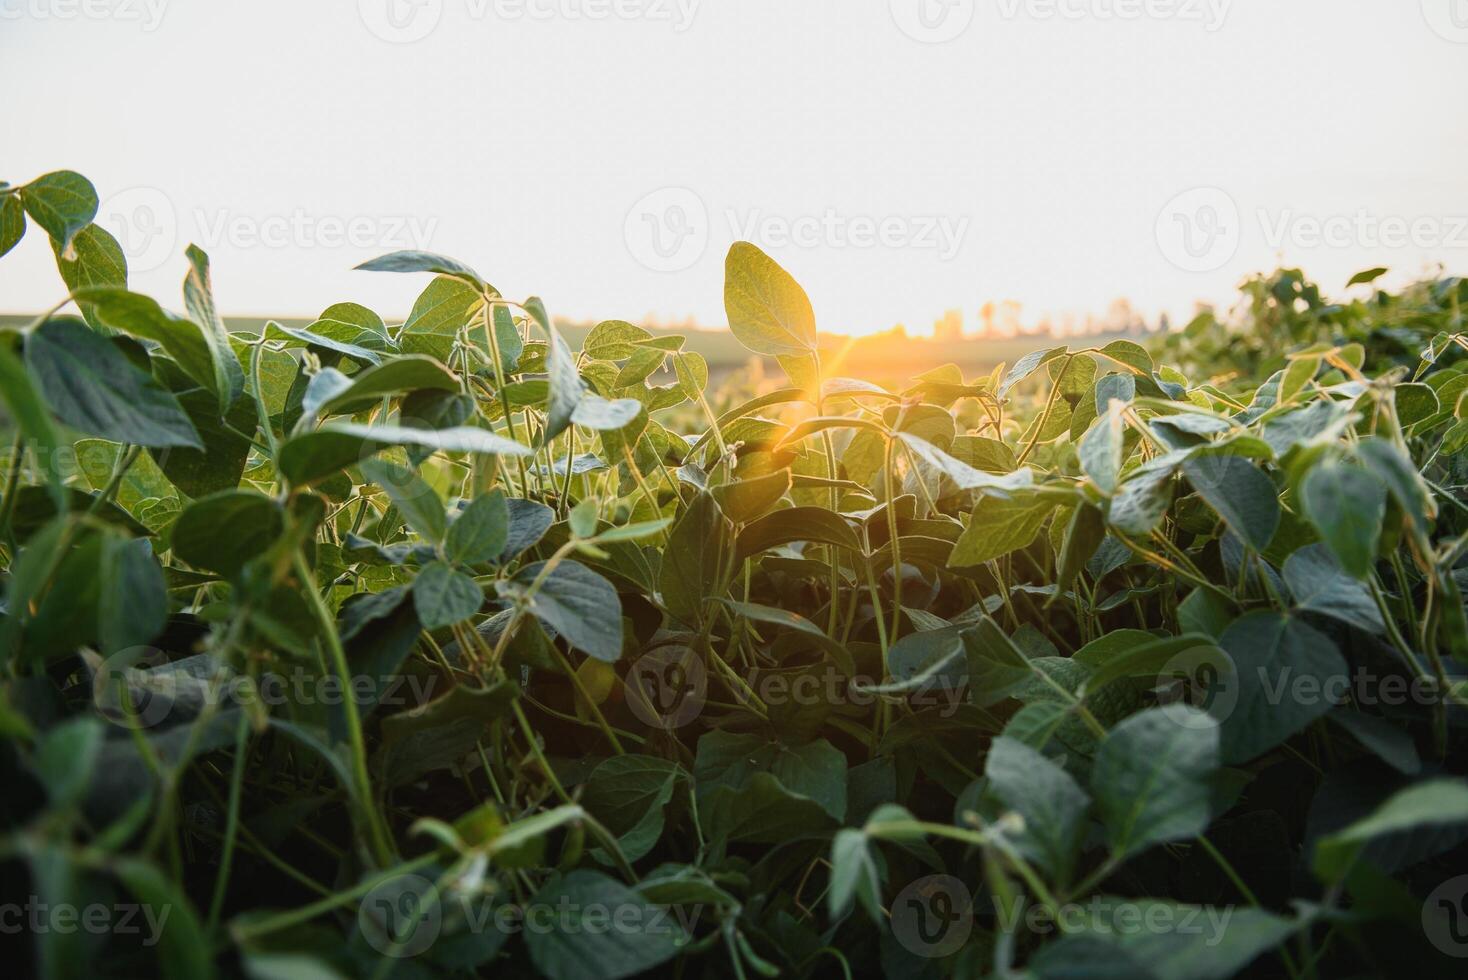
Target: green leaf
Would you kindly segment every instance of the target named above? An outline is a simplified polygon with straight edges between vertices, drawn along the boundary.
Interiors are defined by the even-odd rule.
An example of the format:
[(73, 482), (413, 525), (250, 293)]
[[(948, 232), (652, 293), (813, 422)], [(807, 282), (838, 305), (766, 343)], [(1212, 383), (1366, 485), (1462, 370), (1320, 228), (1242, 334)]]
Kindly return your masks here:
[(1033, 351), (1020, 358), (1008, 371), (999, 385), (996, 393), (999, 398), (1004, 398), (1013, 387), (1040, 367), (1055, 358), (1068, 354), (1068, 347), (1063, 346)]
[(836, 822), (825, 809), (813, 799), (788, 790), (775, 775), (759, 771), (740, 790), (725, 785), (719, 787), (700, 802), (699, 815), (709, 837), (716, 842), (782, 844), (808, 836), (825, 834)]
[(1347, 873), (1366, 843), (1378, 837), (1414, 831), (1424, 828), (1468, 824), (1468, 785), (1458, 778), (1439, 778), (1419, 782), (1397, 792), (1369, 815), (1317, 841), (1313, 864), (1316, 874), (1326, 881), (1338, 880)]
[(865, 833), (860, 830), (848, 828), (838, 831), (832, 842), (830, 883), (828, 897), (831, 918), (836, 921), (844, 917), (855, 900), (859, 901), (874, 923), (881, 924), (883, 917), (881, 906), (881, 878)]
[[(1333, 708), (1332, 693), (1338, 696), (1347, 692), (1347, 664), (1331, 641), (1299, 619), (1268, 611), (1256, 611), (1239, 618), (1225, 631), (1218, 643), (1234, 662), (1233, 680), (1225, 679), (1223, 688), (1215, 697), (1212, 709), (1221, 724), (1221, 760), (1227, 765), (1243, 764), (1274, 748)], [(1228, 689), (1230, 682), (1237, 685), (1233, 692)]]
[(804, 354), (815, 350), (817, 339), (814, 313), (806, 293), (788, 273), (755, 245), (743, 241), (732, 244), (726, 258), (725, 269), (724, 302), (730, 330), (741, 344), (753, 352), (768, 355)]
[(1107, 406), (1105, 412), (1081, 438), (1077, 451), (1082, 470), (1105, 495), (1109, 496), (1115, 493), (1123, 459), (1124, 432), (1120, 401), (1113, 400)]
[(798, 745), (788, 745), (759, 735), (712, 731), (699, 738), (694, 770), (695, 782), (700, 802), (718, 790), (745, 791), (760, 775), (769, 774), (777, 780), (777, 785), (789, 793), (814, 802), (834, 820), (844, 819), (846, 809), (846, 757), (823, 738)]
[(993, 792), (1006, 808), (1019, 814), (1024, 819), (1024, 828), (1013, 839), (1019, 851), (1049, 875), (1051, 880), (1069, 881), (1086, 832), (1090, 798), (1064, 769), (1029, 746), (1012, 738), (1000, 737), (991, 743), (986, 762), (985, 775)]
[(166, 477), (187, 496), (196, 498), (239, 486), (252, 446), (251, 438), (257, 428), (257, 410), (250, 399), (237, 400), (224, 421), (218, 418), (216, 396), (204, 389), (192, 389), (177, 395), (178, 399), (206, 447), (204, 451), (178, 447), (150, 452)]
[(190, 245), (185, 252), (191, 266), (183, 285), (185, 305), (190, 317), (198, 326), (209, 349), (215, 382), (208, 387), (218, 395), (220, 414), (224, 415), (244, 390), (243, 370), (231, 347), (228, 331), (215, 307), (208, 256), (196, 246)]
[(276, 462), (280, 473), (295, 485), (304, 485), (329, 477), (379, 451), (396, 446), (417, 447), (433, 451), (459, 452), (498, 455), (529, 456), (533, 450), (509, 439), (479, 428), (459, 427), (435, 430), (386, 425), (373, 426), (334, 421), (317, 430), (292, 437), (281, 445)]
[(137, 858), (128, 857), (116, 860), (111, 866), (113, 871), (135, 897), (146, 907), (171, 912), (165, 924), (161, 921), (157, 947), (162, 976), (170, 980), (190, 980), (214, 977), (210, 944), (187, 897), (176, 884), (153, 865)]
[(1387, 488), (1380, 478), (1367, 469), (1327, 459), (1313, 467), (1306, 475), (1301, 488), (1301, 499), (1306, 515), (1343, 569), (1356, 579), (1365, 579), (1371, 572), (1384, 519)]
[[(602, 576), (576, 561), (562, 560), (546, 577), (531, 601), (530, 612), (538, 619), (552, 628), (573, 647), (600, 661), (613, 664), (619, 659), (622, 647), (621, 603), (614, 587)], [(523, 594), (541, 573), (547, 563), (538, 562), (521, 569), (512, 582), (501, 587), (503, 595)]]
[(25, 361), (31, 377), (53, 412), (66, 424), (82, 432), (117, 442), (153, 447), (183, 446), (203, 449), (197, 432), (175, 397), (159, 385), (151, 376), (138, 369), (118, 347), (73, 318), (53, 318), (31, 333), (26, 340)]
[(372, 460), (362, 463), (360, 468), (366, 478), (384, 489), (406, 521), (421, 536), (435, 545), (443, 540), (448, 527), (443, 503), (434, 490), (413, 469), (383, 460)]
[(62, 722), (49, 730), (38, 740), (33, 770), (44, 786), (53, 808), (66, 808), (78, 802), (86, 795), (104, 737), (104, 726), (100, 720), (89, 715), (79, 715)]
[(382, 357), (376, 351), (351, 343), (304, 329), (287, 326), (272, 320), (266, 323), (263, 334), (267, 340), (285, 341), (278, 346), (288, 349), (298, 347), (316, 348), (341, 354), (363, 364), (377, 365), (382, 363)]
[(1205, 831), (1211, 818), (1214, 793), (1212, 778), (1219, 765), (1219, 726), (1201, 711), (1179, 703), (1136, 713), (1116, 726), (1101, 744), (1091, 774), (1091, 787), (1113, 854), (1121, 859), (1157, 844), (1192, 838)]
[(1324, 544), (1315, 544), (1296, 550), (1285, 562), (1282, 574), (1293, 598), (1295, 608), (1334, 618), (1368, 632), (1384, 635), (1388, 632), (1382, 616), (1366, 584), (1349, 576)]
[(1132, 341), (1124, 340), (1116, 340), (1108, 343), (1099, 349), (1099, 353), (1108, 358), (1129, 368), (1134, 372), (1145, 377), (1150, 377), (1157, 368), (1151, 356), (1144, 347)]
[(503, 491), (496, 489), (477, 498), (464, 508), (449, 526), (444, 541), (444, 555), (450, 562), (471, 564), (492, 561), (499, 557), (508, 540), (509, 514)]
[(721, 598), (720, 602), (738, 616), (757, 622), (786, 627), (812, 639), (818, 646), (830, 653), (835, 661), (849, 672), (851, 668), (851, 657), (843, 645), (829, 636), (814, 623), (799, 614), (782, 609), (753, 603), (747, 603)]
[(441, 629), (466, 620), (478, 612), (484, 601), (483, 593), (475, 580), (442, 561), (432, 561), (422, 567), (413, 582), (412, 591), (415, 611), (424, 630)]
[(74, 236), (94, 220), (99, 202), (95, 189), (89, 180), (76, 172), (63, 170), (48, 173), (19, 188), (18, 195), (26, 212), (57, 244), (61, 252), (70, 258)]
[(574, 356), (555, 327), (547, 326), (549, 337), (548, 373), (550, 388), (545, 430), (541, 441), (547, 443), (571, 425), (575, 413), (585, 393), (585, 387), (577, 370)]
[(1197, 456), (1183, 464), (1182, 471), (1199, 495), (1218, 513), (1233, 532), (1257, 552), (1263, 551), (1268, 545), (1281, 520), (1277, 489), (1267, 475), (1248, 459), (1235, 455)]
[(107, 536), (102, 551), (102, 567), (97, 571), (102, 584), (98, 600), (98, 639), (104, 656), (128, 648), (147, 644), (163, 631), (168, 615), (168, 599), (163, 573), (153, 555), (152, 547), (147, 539), (123, 539)]
[(694, 498), (672, 529), (660, 569), (658, 584), (664, 605), (673, 616), (690, 625), (703, 623), (703, 600), (718, 594), (725, 582), (731, 566), (732, 529), (711, 495), (703, 491)]
[(587, 392), (572, 410), (571, 421), (575, 424), (587, 428), (602, 431), (613, 431), (622, 429), (638, 417), (643, 411), (643, 404), (635, 399), (627, 398), (608, 400)]
[[(63, 253), (60, 244), (53, 239), (51, 243), (55, 253), (58, 270), (67, 286), (73, 292), (84, 292), (91, 288), (125, 288), (127, 284), (127, 262), (121, 247), (109, 232), (97, 225), (87, 225), (72, 239), (70, 255)], [(79, 298), (78, 303), (86, 320), (94, 326), (97, 322), (97, 314), (91, 303)]]
[[(535, 919), (554, 923), (551, 929), (527, 929), (525, 937), (530, 959), (539, 973), (551, 980), (579, 980), (592, 976), (613, 980), (642, 973), (665, 963), (681, 952), (688, 938), (672, 916), (617, 881), (594, 871), (575, 870), (538, 892), (528, 913), (542, 908), (551, 914), (538, 914)], [(608, 914), (612, 915), (616, 927), (608, 927)]]
[(484, 281), (473, 269), (453, 258), (435, 253), (413, 250), (398, 250), (361, 263), (354, 269), (364, 271), (383, 271), (403, 273), (428, 272), (455, 277), (477, 287), (484, 285)]
[(247, 561), (264, 552), (283, 533), (284, 515), (279, 504), (271, 498), (252, 490), (227, 490), (202, 498), (192, 503), (179, 516), (170, 535), (174, 556), (196, 567), (218, 572), (228, 577), (236, 575)]
[(959, 490), (975, 490), (994, 489), (1002, 491), (1015, 491), (1029, 486), (1032, 482), (1032, 471), (1026, 467), (1000, 476), (973, 468), (949, 455), (926, 440), (910, 432), (900, 432), (896, 436), (918, 460), (953, 483)]
[(767, 475), (734, 481), (711, 488), (711, 492), (723, 513), (735, 524), (747, 524), (765, 515), (779, 502), (790, 489), (792, 482), (790, 470), (781, 469)]
[(150, 297), (113, 287), (93, 287), (82, 291), (78, 299), (106, 326), (134, 337), (158, 343), (187, 375), (203, 386), (218, 399), (220, 394), (212, 349), (202, 328), (189, 320), (177, 317), (165, 311)]
[(482, 318), (485, 299), (480, 289), (458, 278), (443, 276), (433, 279), (416, 300), (403, 327), (400, 341), (405, 352), (418, 351), (443, 358), (448, 356), (453, 339), (459, 330)]
[(963, 532), (956, 543), (948, 561), (949, 567), (970, 567), (990, 561), (1029, 545), (1037, 537), (1044, 522), (1060, 503), (1056, 497), (1026, 492), (1007, 498), (987, 495), (980, 497)]
[(13, 193), (0, 197), (0, 257), (2, 257), (15, 247), (23, 238), (26, 228), (25, 213), (19, 197)]
[(588, 334), (583, 344), (583, 351), (586, 356), (595, 359), (619, 361), (629, 358), (639, 349), (639, 345), (653, 337), (649, 331), (623, 320), (609, 320), (598, 323)]
[(630, 862), (639, 860), (652, 850), (662, 833), (665, 821), (664, 811), (679, 780), (688, 775), (676, 763), (649, 755), (629, 754), (606, 759), (595, 767), (587, 779), (581, 799), (582, 805), (617, 837), (624, 855)]
[(777, 510), (747, 525), (741, 530), (736, 543), (736, 562), (778, 546), (800, 541), (828, 544), (845, 549), (855, 554), (862, 553), (861, 544), (849, 522), (842, 516), (820, 507), (794, 507)]
[[(16, 426), (38, 451), (51, 459), (55, 459), (65, 443), (52, 419), (46, 403), (21, 359), (11, 348), (10, 337), (0, 336), (0, 398)], [(58, 467), (48, 465), (45, 469), (52, 502), (58, 511), (66, 511), (70, 497), (62, 482), (64, 475)]]
[(352, 378), (350, 386), (323, 403), (316, 414), (322, 418), (335, 414), (353, 414), (376, 405), (385, 397), (425, 389), (455, 392), (460, 390), (460, 379), (435, 359), (424, 355), (405, 354), (364, 370)]

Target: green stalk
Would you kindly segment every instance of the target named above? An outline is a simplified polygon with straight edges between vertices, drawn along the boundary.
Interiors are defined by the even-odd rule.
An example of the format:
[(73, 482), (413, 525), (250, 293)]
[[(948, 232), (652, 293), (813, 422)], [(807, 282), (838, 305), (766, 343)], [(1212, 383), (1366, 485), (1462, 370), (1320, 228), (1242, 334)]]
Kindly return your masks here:
[[(367, 834), (367, 842), (376, 861), (384, 867), (393, 861), (394, 848), (374, 802), (360, 715), (355, 699), (349, 695), (342, 699), (351, 752), (352, 773), (357, 786), (359, 820)], [(350, 668), (336, 628), (336, 623), (318, 590), (313, 573), (298, 549), (293, 556), (294, 566), (309, 604), (324, 638), (332, 668), (346, 693), (352, 690)]]

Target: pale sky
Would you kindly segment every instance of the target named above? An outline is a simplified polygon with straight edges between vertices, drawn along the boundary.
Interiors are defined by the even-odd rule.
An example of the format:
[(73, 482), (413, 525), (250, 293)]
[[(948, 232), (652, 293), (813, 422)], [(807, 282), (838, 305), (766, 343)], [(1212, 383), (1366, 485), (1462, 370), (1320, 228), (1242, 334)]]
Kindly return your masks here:
[[(194, 240), (211, 253), (219, 304), (226, 312), (308, 316), (348, 298), (400, 319), (426, 279), (349, 271), (357, 262), (397, 247), (421, 246), (466, 260), (508, 296), (541, 295), (553, 314), (580, 319), (662, 317), (722, 325), (723, 252), (739, 237), (760, 243), (808, 289), (822, 330), (926, 329), (946, 308), (960, 308), (970, 328), (985, 300), (1018, 299), (1026, 317), (1102, 311), (1122, 295), (1144, 310), (1186, 315), (1195, 299), (1225, 300), (1242, 277), (1281, 260), (1300, 265), (1334, 294), (1361, 267), (1390, 265), (1397, 281), (1437, 268), (1468, 274), (1468, 0), (249, 0), (0, 0), (0, 177), (17, 184), (54, 168), (79, 169), (105, 199), (100, 219), (130, 248), (134, 286), (179, 309), (184, 247)], [(39, 310), (62, 294), (49, 251), (36, 228), (0, 265), (0, 310)]]

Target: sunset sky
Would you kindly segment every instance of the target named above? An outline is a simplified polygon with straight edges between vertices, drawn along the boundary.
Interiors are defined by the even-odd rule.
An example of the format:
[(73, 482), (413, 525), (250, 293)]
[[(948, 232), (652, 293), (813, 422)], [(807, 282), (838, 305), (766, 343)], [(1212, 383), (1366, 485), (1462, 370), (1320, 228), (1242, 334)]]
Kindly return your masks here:
[[(1285, 260), (1337, 293), (1354, 270), (1385, 264), (1398, 282), (1437, 267), (1468, 273), (1468, 3), (1455, 0), (754, 0), (256, 0), (98, 0), (96, 19), (55, 0), (0, 0), (0, 129), (5, 135), (1, 178), (18, 183), (59, 167), (88, 174), (105, 200), (99, 219), (129, 248), (134, 286), (176, 306), (190, 240), (211, 252), (221, 308), (228, 312), (307, 316), (347, 298), (401, 318), (424, 280), (349, 271), (357, 262), (397, 247), (423, 247), (463, 258), (509, 296), (542, 295), (553, 314), (579, 319), (659, 317), (722, 325), (722, 254), (739, 237), (759, 242), (806, 286), (823, 330), (863, 334), (901, 323), (918, 332), (951, 307), (973, 328), (985, 300), (1017, 299), (1027, 319), (1102, 312), (1123, 295), (1144, 311), (1186, 316), (1196, 299), (1223, 300), (1244, 275)], [(38, 310), (61, 295), (50, 252), (35, 230), (0, 266), (0, 312)], [(1382, 49), (1411, 71), (1381, 71)]]

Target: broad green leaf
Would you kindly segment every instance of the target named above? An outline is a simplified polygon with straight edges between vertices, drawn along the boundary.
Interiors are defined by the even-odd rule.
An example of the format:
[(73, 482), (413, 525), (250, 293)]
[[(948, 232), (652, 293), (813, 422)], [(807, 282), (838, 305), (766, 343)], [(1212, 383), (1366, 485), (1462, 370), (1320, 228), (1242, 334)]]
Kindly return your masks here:
[[(578, 373), (574, 356), (558, 331), (551, 327), (547, 327), (549, 338), (548, 370), (550, 389), (545, 431), (541, 439), (547, 443), (571, 425), (576, 411), (585, 393), (585, 386)], [(614, 429), (620, 426), (607, 426)]]
[(1356, 466), (1327, 459), (1313, 467), (1306, 475), (1301, 488), (1301, 501), (1309, 520), (1344, 570), (1354, 578), (1364, 579), (1371, 573), (1384, 518), (1387, 487), (1372, 471)]
[(958, 489), (967, 490), (996, 489), (1002, 491), (1016, 491), (1032, 484), (1032, 471), (1027, 467), (1002, 475), (998, 475), (975, 469), (949, 455), (930, 442), (910, 432), (901, 432), (896, 436), (918, 460), (951, 481)]
[(1366, 843), (1377, 837), (1439, 826), (1468, 824), (1468, 784), (1457, 778), (1437, 778), (1423, 781), (1400, 790), (1369, 815), (1318, 841), (1312, 865), (1317, 874), (1327, 881), (1337, 880), (1346, 874)]
[(78, 715), (61, 722), (45, 732), (36, 744), (34, 770), (43, 785), (53, 807), (66, 808), (80, 801), (86, 796), (105, 733), (105, 726), (98, 718), (88, 715)]
[(1347, 665), (1332, 641), (1297, 618), (1268, 611), (1256, 611), (1235, 620), (1218, 642), (1233, 661), (1236, 690), (1228, 691), (1229, 678), (1210, 709), (1220, 721), (1222, 761), (1228, 765), (1243, 764), (1272, 749), (1329, 711), (1348, 688)]
[(107, 536), (101, 554), (103, 566), (97, 570), (102, 585), (98, 602), (98, 640), (104, 656), (126, 648), (142, 646), (152, 641), (164, 629), (169, 611), (165, 579), (147, 539), (124, 539)]
[(552, 914), (536, 916), (553, 924), (551, 929), (526, 929), (526, 946), (535, 969), (549, 980), (579, 980), (593, 976), (613, 980), (644, 973), (664, 963), (680, 953), (689, 939), (675, 918), (615, 880), (594, 871), (576, 870), (545, 887), (535, 897), (526, 919), (539, 908)]
[(60, 252), (70, 257), (74, 237), (95, 219), (99, 202), (95, 189), (89, 180), (74, 171), (61, 170), (45, 174), (18, 189), (18, 196), (26, 212), (57, 243)]
[(249, 490), (227, 490), (205, 497), (190, 504), (179, 516), (172, 530), (171, 541), (174, 556), (196, 567), (218, 572), (228, 577), (236, 575), (246, 562), (265, 551), (280, 535), (284, 528), (284, 514), (279, 504), (263, 494)]
[(659, 574), (659, 590), (664, 605), (672, 615), (690, 626), (704, 622), (703, 600), (717, 595), (727, 578), (731, 565), (732, 529), (711, 495), (701, 492), (692, 501), (672, 529)]
[[(0, 399), (13, 422), (35, 449), (49, 459), (56, 459), (64, 444), (63, 439), (52, 419), (43, 397), (21, 359), (11, 348), (9, 337), (0, 336)], [(66, 509), (69, 499), (62, 482), (64, 475), (58, 467), (48, 465), (45, 469), (51, 500), (59, 512)], [(12, 458), (11, 465), (18, 465), (19, 461)]]
[(651, 340), (653, 335), (643, 328), (622, 320), (607, 320), (599, 323), (589, 332), (583, 344), (583, 351), (588, 358), (620, 361), (631, 357), (643, 342)]
[(1069, 348), (1063, 346), (1033, 351), (1020, 358), (1007, 372), (997, 388), (997, 396), (1003, 399), (1013, 387), (1040, 367), (1057, 357), (1067, 354)]
[(367, 368), (352, 378), (350, 386), (324, 402), (316, 413), (321, 417), (337, 414), (354, 414), (379, 403), (383, 397), (398, 395), (423, 389), (434, 389), (449, 392), (460, 391), (460, 379), (435, 359), (424, 355), (405, 354), (376, 366)]
[(786, 610), (754, 603), (740, 602), (728, 599), (719, 599), (721, 603), (736, 615), (760, 623), (786, 627), (812, 639), (817, 645), (831, 654), (836, 663), (849, 671), (851, 667), (851, 658), (843, 645), (829, 636), (814, 623), (803, 616)]
[(228, 332), (215, 307), (208, 256), (196, 246), (190, 245), (185, 253), (190, 263), (190, 269), (183, 285), (185, 305), (192, 321), (197, 324), (209, 349), (215, 383), (208, 387), (218, 395), (220, 415), (225, 414), (244, 389), (243, 370), (231, 347)]
[(362, 463), (360, 468), (366, 478), (384, 489), (411, 528), (430, 542), (436, 544), (444, 540), (447, 524), (444, 506), (436, 491), (423, 480), (414, 469), (383, 460), (370, 460)]
[(1109, 496), (1115, 493), (1119, 474), (1123, 460), (1124, 432), (1121, 415), (1121, 403), (1114, 400), (1107, 405), (1105, 412), (1080, 440), (1077, 451), (1082, 469), (1103, 493)]
[(734, 481), (711, 488), (711, 492), (723, 513), (736, 525), (747, 524), (769, 513), (790, 489), (792, 482), (790, 471), (782, 469), (766, 475)]
[[(51, 240), (59, 272), (68, 289), (74, 293), (87, 291), (92, 288), (112, 288), (125, 289), (127, 284), (127, 262), (121, 247), (110, 233), (98, 225), (87, 225), (73, 238), (69, 255), (65, 254), (56, 240)], [(78, 298), (78, 304), (86, 320), (95, 326), (98, 321), (96, 310), (89, 301)]]
[(1234, 533), (1256, 551), (1263, 551), (1268, 545), (1280, 521), (1278, 490), (1266, 474), (1248, 459), (1232, 455), (1196, 456), (1183, 464), (1183, 473), (1200, 496), (1219, 514)]
[(1113, 854), (1123, 858), (1157, 844), (1192, 838), (1205, 831), (1212, 816), (1213, 776), (1220, 764), (1218, 725), (1204, 713), (1183, 704), (1172, 704), (1138, 713), (1116, 725), (1102, 743), (1091, 772), (1091, 787)]
[(257, 409), (250, 399), (238, 400), (223, 420), (218, 417), (216, 399), (210, 391), (201, 388), (184, 392), (177, 397), (205, 446), (204, 451), (180, 447), (149, 451), (166, 477), (186, 496), (196, 498), (239, 485), (252, 447), (251, 438), (257, 429)]
[(0, 197), (0, 257), (6, 254), (20, 242), (24, 235), (26, 228), (25, 212), (18, 195), (13, 192)]
[(435, 430), (386, 425), (373, 426), (334, 421), (315, 431), (292, 437), (281, 445), (276, 463), (281, 474), (293, 484), (304, 485), (326, 478), (382, 450), (396, 446), (417, 447), (433, 451), (459, 452), (493, 455), (529, 456), (533, 452), (527, 447), (483, 429), (466, 426)]
[(25, 364), (43, 398), (62, 422), (82, 432), (117, 442), (153, 447), (183, 446), (203, 449), (197, 432), (175, 397), (137, 367), (115, 345), (73, 318), (54, 318), (28, 335), (25, 347)]
[(435, 253), (412, 250), (400, 250), (374, 258), (355, 267), (363, 271), (383, 271), (404, 273), (427, 272), (455, 277), (477, 287), (483, 285), (483, 280), (473, 269), (453, 258)]
[[(576, 561), (563, 559), (546, 577), (530, 601), (530, 612), (562, 637), (573, 647), (600, 661), (613, 664), (620, 658), (622, 646), (621, 603), (614, 587), (602, 576)], [(528, 588), (542, 573), (546, 563), (537, 562), (520, 570), (511, 583), (501, 586), (502, 594), (513, 596), (525, 594)]]
[(726, 258), (725, 269), (724, 302), (730, 330), (743, 346), (756, 353), (774, 356), (808, 353), (816, 348), (816, 329), (814, 313), (806, 293), (786, 271), (755, 245), (743, 241), (732, 244)]
[(1286, 561), (1282, 571), (1296, 608), (1334, 618), (1369, 632), (1385, 635), (1386, 627), (1380, 611), (1365, 583), (1348, 576), (1325, 544), (1315, 544), (1296, 550)]
[(1057, 497), (1026, 492), (1007, 498), (988, 495), (980, 497), (962, 534), (959, 538), (948, 561), (949, 567), (970, 567), (982, 564), (1029, 545), (1038, 535), (1043, 524), (1058, 505)]
[(643, 404), (635, 399), (625, 398), (610, 400), (588, 393), (583, 396), (572, 411), (571, 420), (574, 424), (587, 428), (601, 431), (622, 429), (635, 420), (643, 411)]
[(412, 591), (415, 611), (424, 630), (441, 629), (466, 620), (478, 612), (484, 601), (483, 592), (471, 577), (440, 561), (432, 561), (422, 567), (413, 582)]
[(662, 833), (665, 822), (664, 812), (680, 779), (688, 776), (676, 763), (657, 757), (633, 753), (606, 759), (597, 765), (588, 778), (581, 799), (582, 805), (617, 837), (624, 855), (630, 862), (639, 860), (652, 850)]
[(477, 498), (464, 508), (449, 526), (444, 541), (444, 554), (448, 561), (471, 564), (497, 560), (508, 541), (509, 511), (502, 490), (496, 489)]
[(992, 791), (1006, 808), (1019, 814), (1024, 819), (1024, 828), (1014, 838), (1020, 852), (1055, 880), (1068, 882), (1085, 836), (1090, 798), (1064, 769), (1029, 746), (1015, 739), (1000, 737), (991, 742), (984, 772)]
[(881, 875), (864, 831), (846, 828), (837, 832), (832, 843), (830, 862), (831, 872), (828, 899), (832, 920), (843, 918), (857, 899), (874, 922), (880, 924), (883, 918), (881, 903)]

